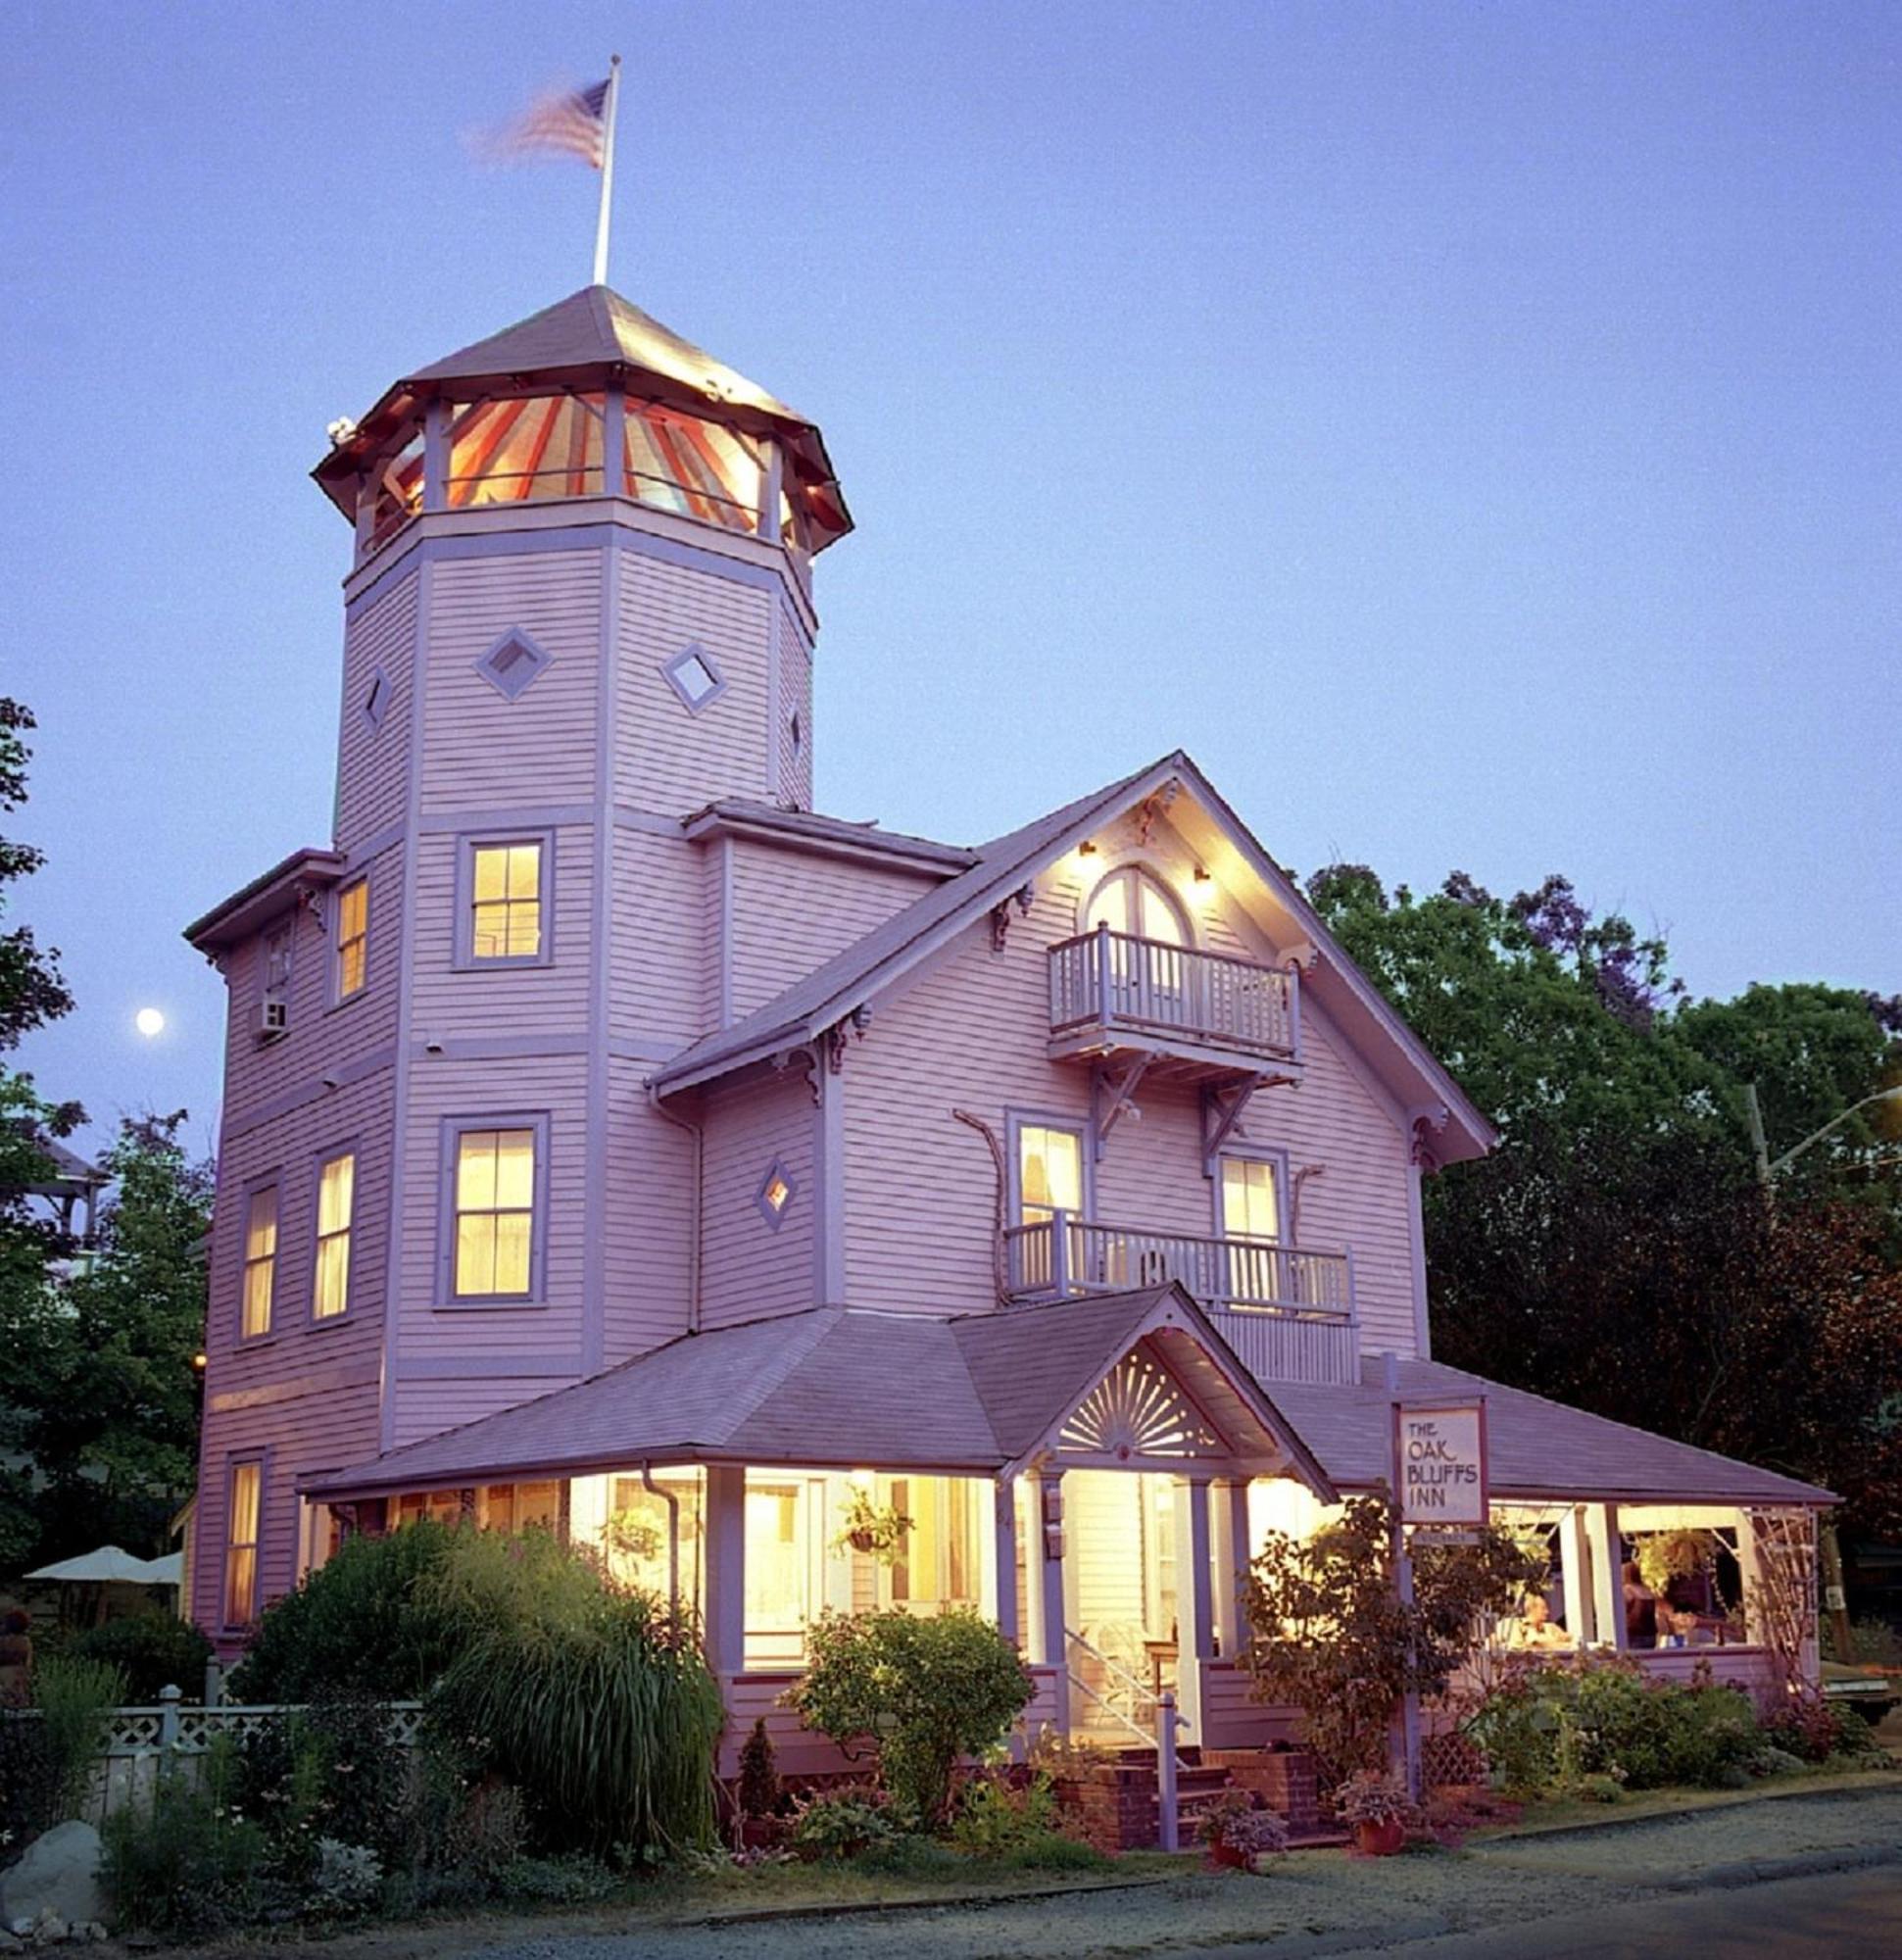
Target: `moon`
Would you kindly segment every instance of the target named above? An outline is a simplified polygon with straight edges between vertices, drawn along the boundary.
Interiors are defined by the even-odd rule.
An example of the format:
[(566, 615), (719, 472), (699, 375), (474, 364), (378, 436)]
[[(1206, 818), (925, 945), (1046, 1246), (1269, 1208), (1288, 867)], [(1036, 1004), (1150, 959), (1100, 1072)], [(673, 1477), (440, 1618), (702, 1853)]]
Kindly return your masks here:
[(147, 1006), (139, 1009), (134, 1018), (134, 1024), (139, 1034), (148, 1039), (155, 1038), (163, 1032), (167, 1024), (165, 1014), (157, 1007)]

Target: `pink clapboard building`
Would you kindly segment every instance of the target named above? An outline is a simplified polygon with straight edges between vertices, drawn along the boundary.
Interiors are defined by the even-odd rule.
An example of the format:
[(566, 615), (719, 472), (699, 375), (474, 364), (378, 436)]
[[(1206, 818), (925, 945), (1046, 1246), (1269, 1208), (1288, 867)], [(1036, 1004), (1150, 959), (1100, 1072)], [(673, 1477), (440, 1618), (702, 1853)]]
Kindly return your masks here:
[[(426, 1515), (556, 1529), (598, 1547), (625, 1578), (692, 1598), (739, 1733), (767, 1713), (791, 1769), (823, 1754), (775, 1706), (819, 1611), (973, 1604), (1017, 1638), (1040, 1686), (1033, 1719), (1128, 1736), (1173, 1686), (1194, 1740), (1243, 1747), (1279, 1732), (1246, 1692), (1234, 1574), (1267, 1527), (1305, 1530), (1390, 1475), (1393, 1401), (1487, 1400), (1491, 1508), (1550, 1544), (1553, 1617), (1573, 1646), (1641, 1643), (1620, 1574), (1635, 1534), (1708, 1530), (1730, 1600), (1706, 1599), (1695, 1639), (1724, 1673), (1763, 1686), (1773, 1674), (1757, 1593), (1769, 1528), (1798, 1540), (1829, 1494), (1460, 1374), (1430, 1359), (1420, 1182), (1489, 1148), (1487, 1124), (1351, 962), (1237, 813), (1181, 750), (969, 847), (825, 816), (813, 808), (814, 562), (852, 523), (817, 427), (601, 286), (397, 381), (317, 466), (316, 480), (356, 530), (345, 603), (334, 835), (287, 857), (188, 929), (228, 982), (229, 1017), (192, 1611), (224, 1652), (340, 1539)], [(896, 1559), (853, 1548), (844, 1520), (856, 1498), (912, 1520)], [(1697, 1657), (1652, 1646), (1662, 1671)]]

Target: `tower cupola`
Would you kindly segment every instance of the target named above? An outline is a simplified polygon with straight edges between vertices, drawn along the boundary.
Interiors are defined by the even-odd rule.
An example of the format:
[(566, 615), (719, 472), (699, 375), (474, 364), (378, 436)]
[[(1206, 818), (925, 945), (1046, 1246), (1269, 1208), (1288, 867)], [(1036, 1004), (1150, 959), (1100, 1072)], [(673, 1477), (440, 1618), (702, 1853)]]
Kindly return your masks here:
[(330, 453), (312, 473), (356, 528), (360, 562), (376, 555), (419, 514), (616, 496), (692, 521), (781, 544), (801, 566), (853, 527), (819, 429), (749, 379), (677, 335), (610, 289), (597, 284), (392, 384), (362, 421), (337, 424)]

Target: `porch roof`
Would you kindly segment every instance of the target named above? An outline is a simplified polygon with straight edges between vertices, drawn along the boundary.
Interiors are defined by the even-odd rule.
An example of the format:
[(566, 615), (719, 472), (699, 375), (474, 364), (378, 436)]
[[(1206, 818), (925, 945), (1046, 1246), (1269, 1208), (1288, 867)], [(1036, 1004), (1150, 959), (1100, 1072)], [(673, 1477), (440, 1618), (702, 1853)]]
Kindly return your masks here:
[[(1399, 1396), (1427, 1400), (1484, 1394), (1487, 1403), (1490, 1492), (1500, 1499), (1820, 1506), (1839, 1501), (1827, 1490), (1605, 1418), (1433, 1361), (1404, 1359), (1396, 1364)], [(1276, 1385), (1275, 1401), (1310, 1444), (1338, 1487), (1362, 1492), (1390, 1478), (1391, 1430), (1384, 1355), (1365, 1357), (1359, 1386)]]
[(598, 1376), (352, 1467), (308, 1475), (299, 1487), (312, 1497), (358, 1496), (625, 1468), (638, 1463), (734, 1462), (987, 1475), (1021, 1466), (1138, 1342), (1145, 1342), (1250, 1463), (1284, 1463), (1324, 1494), (1332, 1494), (1326, 1474), (1293, 1429), (1185, 1294), (1171, 1286), (957, 1317), (822, 1306), (681, 1338)]

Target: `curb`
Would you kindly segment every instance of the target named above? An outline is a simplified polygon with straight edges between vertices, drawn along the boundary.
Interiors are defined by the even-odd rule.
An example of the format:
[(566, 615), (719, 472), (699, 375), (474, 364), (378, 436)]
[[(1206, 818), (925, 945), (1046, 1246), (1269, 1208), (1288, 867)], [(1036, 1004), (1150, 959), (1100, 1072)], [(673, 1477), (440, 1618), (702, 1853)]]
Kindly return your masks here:
[(1769, 1859), (1745, 1860), (1708, 1868), (1700, 1874), (1682, 1876), (1654, 1888), (1659, 1891), (1681, 1893), (1743, 1887), (1754, 1885), (1902, 1863), (1902, 1843), (1852, 1847)]
[(1608, 1831), (1685, 1822), (1754, 1805), (1799, 1799), (1817, 1803), (1859, 1800), (1871, 1792), (1902, 1788), (1902, 1776), (1878, 1770), (1865, 1783), (1819, 1789), (1801, 1785), (1724, 1793), (1724, 1800), (1705, 1802), (1680, 1809), (1658, 1808), (1628, 1815), (1611, 1809), (1602, 1817), (1560, 1825), (1528, 1824), (1507, 1826), (1486, 1836), (1471, 1835), (1461, 1849), (1476, 1856), (1523, 1843), (1551, 1842), (1592, 1836)]
[(984, 1910), (1091, 1894), (1146, 1888), (1171, 1883), (1167, 1875), (1052, 1886), (1004, 1892), (917, 1895), (881, 1900), (864, 1900), (746, 1907), (648, 1923), (652, 1929), (680, 1930), (939, 1910)]

